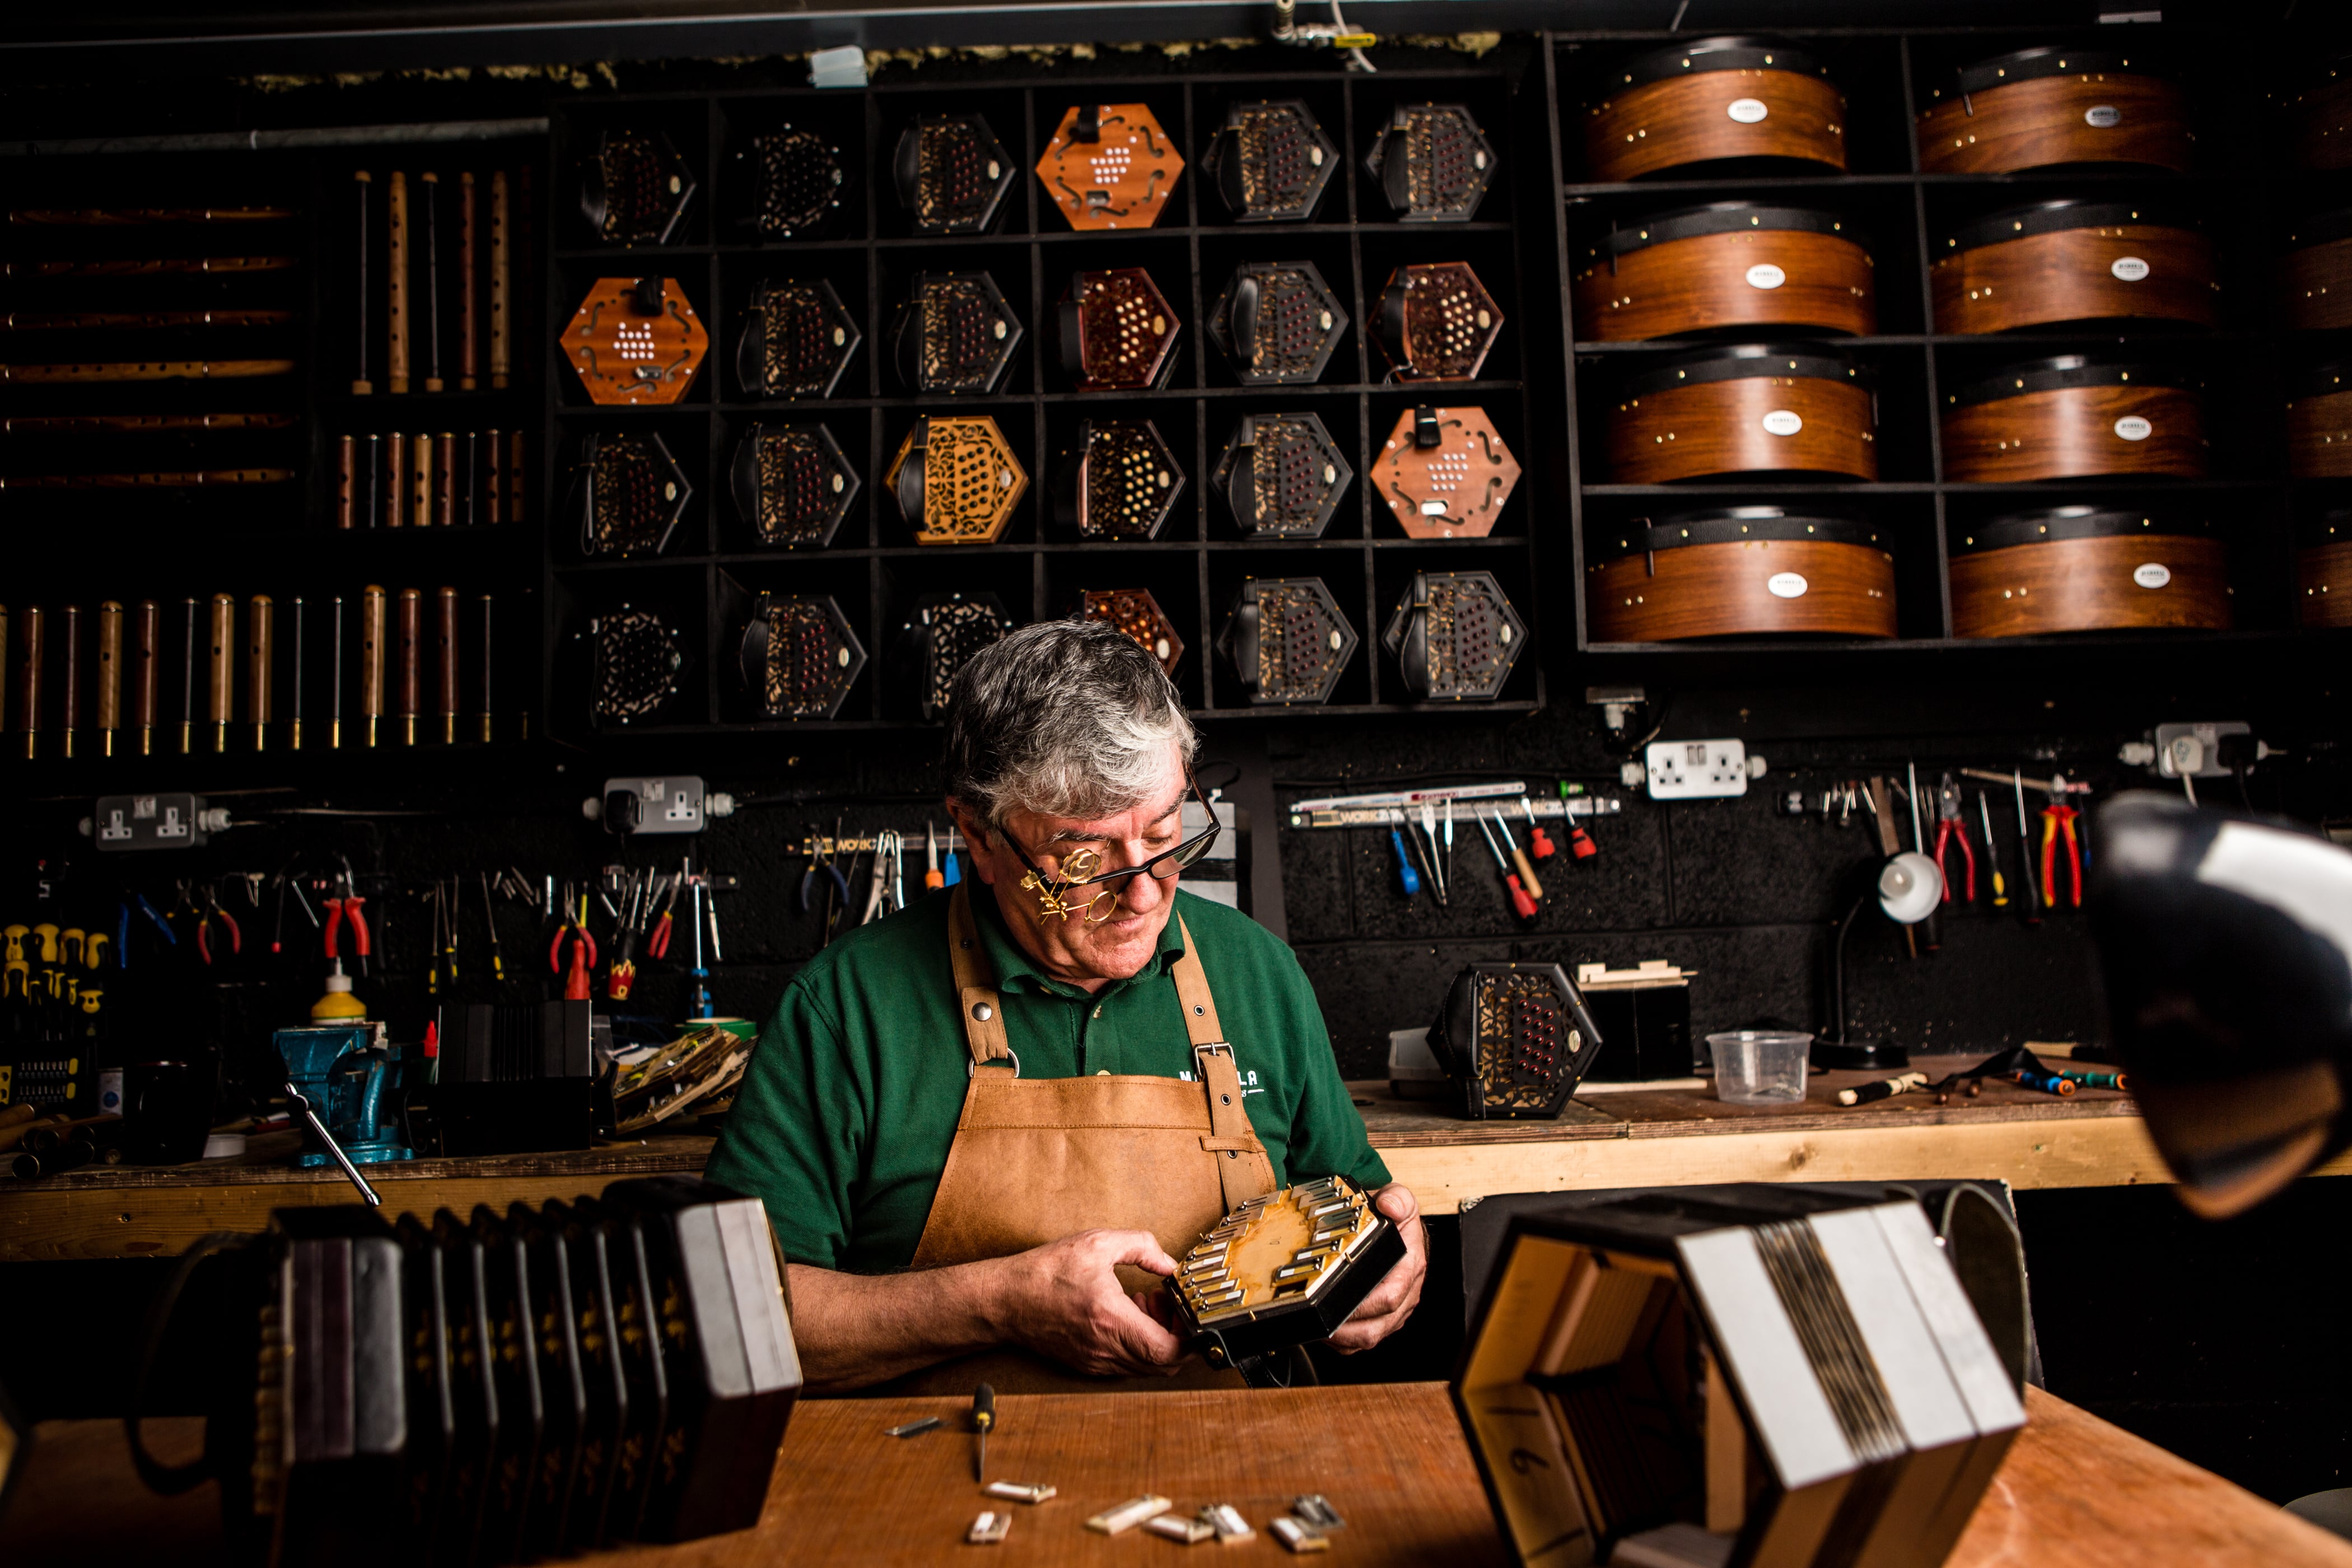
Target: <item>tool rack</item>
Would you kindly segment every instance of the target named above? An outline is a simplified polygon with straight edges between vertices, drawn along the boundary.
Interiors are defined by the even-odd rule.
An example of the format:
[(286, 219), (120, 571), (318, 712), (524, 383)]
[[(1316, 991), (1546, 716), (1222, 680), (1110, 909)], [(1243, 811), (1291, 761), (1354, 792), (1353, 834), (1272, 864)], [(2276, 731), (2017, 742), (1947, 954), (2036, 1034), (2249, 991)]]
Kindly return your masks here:
[[(559, 328), (596, 278), (659, 272), (678, 280), (712, 332), (711, 350), (683, 402), (657, 408), (593, 407), (567, 364), (549, 358), (548, 492), (557, 501), (546, 561), (549, 712), (566, 736), (588, 733), (581, 632), (590, 616), (621, 604), (664, 609), (691, 644), (685, 689), (665, 715), (625, 732), (681, 737), (735, 731), (914, 727), (912, 708), (889, 688), (892, 645), (919, 597), (953, 592), (997, 594), (1016, 623), (1070, 615), (1082, 589), (1150, 589), (1188, 646), (1173, 678), (1197, 718), (1535, 710), (1544, 700), (1540, 654), (1521, 659), (1496, 703), (1414, 703), (1378, 639), (1415, 570), (1490, 570), (1531, 624), (1540, 619), (1532, 547), (1547, 513), (1540, 487), (1523, 481), (1491, 537), (1426, 542), (1407, 539), (1365, 478), (1397, 418), (1420, 403), (1481, 405), (1530, 470), (1557, 445), (1538, 415), (1522, 342), (1548, 314), (1549, 143), (1541, 84), (1503, 55), (1432, 54), (1371, 77), (1344, 74), (1325, 56), (1301, 57), (1285, 72), (1202, 67), (1119, 76), (1112, 55), (1093, 65), (928, 68), (866, 89), (604, 96), (555, 111), (545, 325)], [(1178, 144), (1187, 166), (1156, 227), (1132, 231), (1071, 232), (1033, 174), (1046, 140), (1072, 104), (1144, 101)], [(1003, 537), (993, 545), (919, 547), (881, 479), (919, 413), (994, 416), (1031, 481)], [(734, 681), (730, 584), (749, 594), (831, 594), (869, 656), (865, 671), (832, 721), (761, 719)], [(1213, 647), (1244, 578), (1320, 576), (1361, 639), (1327, 706), (1250, 705)], [(1356, 474), (1325, 534), (1315, 542), (1244, 540), (1208, 482), (1241, 416), (1286, 409), (1318, 413)], [(1202, 330), (1209, 305), (1240, 262), (1311, 259), (1348, 311), (1349, 331), (1314, 386), (1242, 387)], [(915, 396), (884, 364), (886, 327), (922, 270), (988, 270), (1024, 330), (1003, 390), (985, 396)], [(667, 552), (654, 560), (584, 559), (560, 509), (581, 438), (593, 430), (656, 430), (697, 488)], [(1187, 480), (1172, 516), (1152, 542), (1081, 542), (1052, 522), (1049, 481), (1086, 418), (1150, 417), (1170, 445)], [(1503, 334), (1476, 382), (1393, 385), (1366, 328), (1391, 268), (1409, 262), (1469, 259), (1505, 314)], [(853, 509), (827, 550), (764, 550), (736, 510), (726, 481), (738, 440), (758, 422), (823, 422), (863, 481)], [(1229, 103), (1302, 99), (1341, 154), (1312, 223), (1234, 224), (1204, 179), (1203, 153)], [(1055, 307), (1074, 271), (1143, 266), (1182, 321), (1171, 380), (1160, 391), (1077, 393), (1057, 359)], [(1496, 148), (1501, 169), (1472, 223), (1396, 222), (1361, 160), (1395, 104), (1466, 102)], [(832, 399), (751, 400), (733, 365), (749, 293), (762, 279), (830, 279), (865, 337)], [(940, 238), (914, 236), (889, 180), (898, 137), (919, 114), (984, 114), (1018, 176), (993, 233)], [(661, 129), (701, 184), (669, 246), (597, 246), (572, 205), (573, 169), (605, 128)], [(760, 243), (737, 219), (749, 205), (749, 140), (785, 123), (822, 133), (840, 151), (846, 175), (837, 237)]]

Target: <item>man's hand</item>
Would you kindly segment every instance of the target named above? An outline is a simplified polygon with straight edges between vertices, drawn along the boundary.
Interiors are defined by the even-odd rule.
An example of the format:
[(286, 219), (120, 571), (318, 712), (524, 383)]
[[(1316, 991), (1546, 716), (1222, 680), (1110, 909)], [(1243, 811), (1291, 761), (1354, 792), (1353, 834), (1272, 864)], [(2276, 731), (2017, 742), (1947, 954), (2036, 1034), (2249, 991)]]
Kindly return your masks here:
[(1024, 1345), (1080, 1373), (1106, 1377), (1172, 1373), (1184, 1352), (1175, 1336), (1124, 1290), (1114, 1268), (1126, 1264), (1162, 1277), (1172, 1275), (1177, 1266), (1148, 1231), (1099, 1229), (1084, 1232), (995, 1261), (993, 1318), (1005, 1340)]
[(1419, 1302), (1426, 1271), (1427, 1255), (1425, 1233), (1413, 1193), (1400, 1184), (1392, 1183), (1376, 1191), (1374, 1201), (1378, 1211), (1395, 1224), (1405, 1246), (1405, 1255), (1365, 1298), (1347, 1321), (1327, 1342), (1345, 1354), (1374, 1347), (1403, 1325)]

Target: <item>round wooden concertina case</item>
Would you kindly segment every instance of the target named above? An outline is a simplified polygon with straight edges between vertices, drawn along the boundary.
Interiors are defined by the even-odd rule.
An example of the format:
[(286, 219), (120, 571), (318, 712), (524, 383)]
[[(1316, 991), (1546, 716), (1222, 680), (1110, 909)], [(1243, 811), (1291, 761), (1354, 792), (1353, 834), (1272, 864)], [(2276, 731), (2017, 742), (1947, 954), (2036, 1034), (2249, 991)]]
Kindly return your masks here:
[(1929, 269), (1937, 331), (1974, 334), (2073, 321), (2149, 317), (2211, 328), (2215, 323), (2217, 286), (2210, 242), (2198, 231), (2153, 218), (2134, 204), (2063, 198), (1992, 215), (1952, 234)]
[(2286, 326), (2295, 330), (2324, 331), (2352, 327), (2352, 209), (2340, 209), (2299, 221), (2286, 241), (2289, 248), (2281, 262), (2281, 294)]
[(1954, 635), (1987, 638), (2105, 630), (2226, 629), (2232, 624), (2223, 542), (2187, 524), (2162, 522), (2142, 511), (2075, 505), (2006, 516), (1954, 535), (1948, 570)]
[(1959, 69), (1954, 86), (1933, 90), (1934, 103), (1917, 117), (1920, 168), (1927, 174), (1999, 174), (2071, 163), (2129, 163), (2186, 173), (2193, 145), (2179, 87), (2117, 52), (2044, 46), (1987, 59)]
[(1874, 388), (1861, 367), (1822, 345), (1738, 345), (1685, 353), (1626, 380), (1608, 422), (1611, 474), (1621, 483), (1659, 483), (1718, 475), (1783, 471), (1832, 473), (1874, 481), (1877, 476)]
[(2291, 475), (2298, 479), (2352, 478), (2352, 363), (2338, 362), (2317, 365), (2292, 381), (2285, 412), (2288, 465)]
[(1864, 336), (1876, 330), (1872, 258), (1841, 214), (1745, 202), (1725, 202), (1656, 214), (1611, 232), (1588, 247), (1571, 287), (1579, 336), (1610, 342), (1638, 341), (1727, 328), (1797, 326)]
[(2352, 59), (2338, 59), (2326, 66), (2320, 80), (2286, 100), (2282, 112), (2288, 142), (2294, 148), (2297, 165), (2307, 170), (2332, 170), (2352, 167)]
[(2336, 509), (2324, 513), (2302, 530), (2297, 558), (2300, 618), (2303, 626), (2318, 628), (2352, 626), (2352, 510)]
[(2208, 472), (2202, 397), (2193, 376), (2177, 367), (2081, 355), (2064, 355), (2017, 364), (1948, 395), (1941, 426), (1945, 472), (1950, 481), (1991, 483), (2125, 475), (2201, 478)]
[(1591, 641), (1643, 642), (1723, 636), (1808, 634), (1892, 637), (1896, 635), (1893, 561), (1870, 526), (1849, 519), (1792, 515), (1779, 506), (1751, 506), (1682, 513), (1653, 525), (1637, 525), (1613, 542), (1627, 553), (1589, 567), (1586, 602)]
[(1772, 40), (1744, 37), (1715, 37), (1648, 52), (1624, 63), (1608, 77), (1605, 95), (1587, 107), (1584, 128), (1588, 178), (1597, 182), (1623, 181), (1696, 163), (1748, 158), (1790, 159), (1846, 169), (1843, 127), (1846, 102), (1820, 63), (1801, 50)]

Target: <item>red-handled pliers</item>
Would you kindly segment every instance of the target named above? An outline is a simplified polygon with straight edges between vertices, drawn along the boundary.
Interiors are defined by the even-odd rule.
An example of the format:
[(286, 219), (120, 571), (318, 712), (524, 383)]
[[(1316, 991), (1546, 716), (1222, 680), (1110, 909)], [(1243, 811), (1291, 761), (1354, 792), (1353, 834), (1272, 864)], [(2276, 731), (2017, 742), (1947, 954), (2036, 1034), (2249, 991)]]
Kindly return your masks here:
[(2074, 821), (2081, 813), (2054, 797), (2041, 813), (2042, 826), (2041, 845), (2041, 875), (2044, 905), (2053, 910), (2057, 904), (2054, 873), (2054, 853), (2059, 834), (2063, 833), (2067, 850), (2071, 884), (2070, 905), (2079, 908), (2082, 902), (2082, 868), (2079, 844)]
[(347, 920), (352, 931), (352, 949), (362, 975), (367, 974), (367, 960), (372, 952), (372, 934), (362, 910), (366, 900), (358, 895), (347, 859), (340, 880), (329, 889), (336, 895), (320, 900), (329, 914), (323, 929), (323, 955), (331, 960), (339, 957), (339, 932)]
[[(565, 1000), (591, 1000), (590, 973), (597, 963), (597, 946), (593, 936), (583, 925), (567, 920), (555, 932), (549, 952), (550, 972), (565, 975)], [(567, 974), (563, 966), (562, 951), (567, 938), (576, 939), (572, 951), (572, 965)]]
[(1943, 901), (1952, 901), (1952, 881), (1944, 866), (1946, 845), (1957, 840), (1963, 855), (1965, 876), (1965, 900), (1972, 904), (1976, 900), (1976, 863), (1970, 840), (1962, 817), (1961, 795), (1951, 773), (1946, 772), (1937, 792), (1938, 825), (1933, 857), (1944, 879)]
[(203, 963), (209, 966), (215, 962), (213, 947), (209, 932), (215, 919), (226, 927), (228, 938), (228, 955), (241, 954), (241, 932), (235, 920), (219, 905), (215, 890), (208, 887), (205, 891), (203, 904), (197, 908), (195, 933), (197, 949)]

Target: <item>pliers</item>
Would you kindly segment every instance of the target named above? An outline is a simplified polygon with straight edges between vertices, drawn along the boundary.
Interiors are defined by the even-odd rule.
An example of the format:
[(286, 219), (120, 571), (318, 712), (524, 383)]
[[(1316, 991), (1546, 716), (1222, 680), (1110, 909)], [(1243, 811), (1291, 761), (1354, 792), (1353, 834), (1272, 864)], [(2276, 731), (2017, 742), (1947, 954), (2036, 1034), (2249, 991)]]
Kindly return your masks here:
[[(590, 973), (597, 963), (598, 952), (594, 939), (583, 922), (568, 915), (555, 931), (549, 951), (550, 972), (565, 976), (564, 1000), (591, 1000)], [(567, 939), (572, 940), (571, 966), (567, 973), (563, 962), (563, 951)]]
[(213, 922), (216, 920), (226, 927), (229, 943), (228, 955), (241, 954), (241, 932), (235, 920), (219, 904), (215, 888), (208, 884), (204, 890), (202, 905), (196, 907), (196, 945), (201, 961), (208, 966), (215, 963), (214, 949), (210, 933)]
[(808, 845), (808, 861), (798, 891), (798, 909), (804, 913), (813, 910), (819, 876), (830, 880), (834, 897), (845, 906), (849, 898), (848, 881), (831, 857), (819, 855), (818, 848), (823, 837), (817, 823), (804, 823)]
[(1933, 856), (1944, 881), (1943, 901), (1952, 901), (1952, 881), (1943, 864), (1947, 845), (1957, 840), (1964, 859), (1966, 901), (1972, 903), (1976, 900), (1976, 862), (1971, 843), (1963, 821), (1961, 794), (1950, 771), (1942, 775), (1937, 793), (1938, 824)]
[(2079, 908), (2082, 902), (2082, 863), (2074, 820), (2081, 813), (2054, 796), (2042, 812), (2041, 864), (2042, 889), (2045, 906), (2055, 909), (2057, 901), (2054, 876), (2054, 854), (2058, 836), (2063, 833), (2067, 850), (2071, 882), (2070, 905)]
[(362, 910), (366, 900), (357, 895), (350, 865), (346, 858), (340, 879), (330, 888), (332, 895), (321, 900), (328, 912), (323, 936), (323, 955), (333, 961), (340, 958), (340, 931), (347, 921), (352, 930), (352, 951), (359, 962), (360, 973), (364, 976), (368, 971), (367, 960), (372, 952), (372, 933)]

